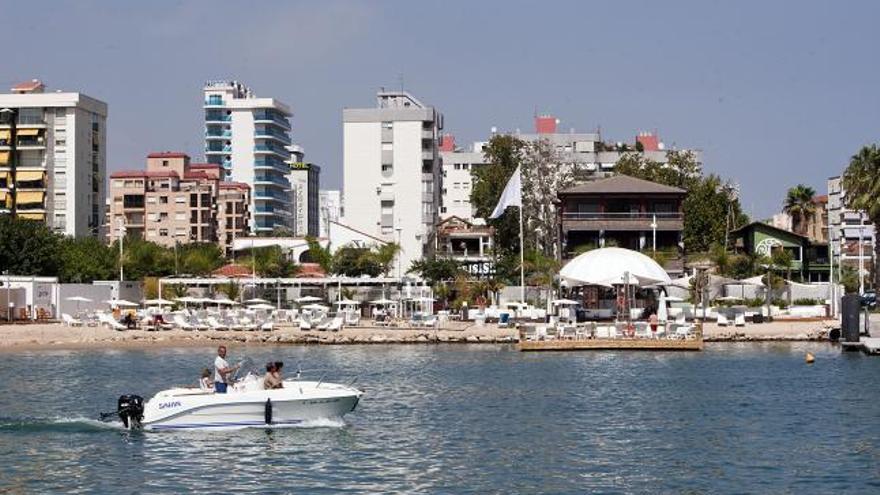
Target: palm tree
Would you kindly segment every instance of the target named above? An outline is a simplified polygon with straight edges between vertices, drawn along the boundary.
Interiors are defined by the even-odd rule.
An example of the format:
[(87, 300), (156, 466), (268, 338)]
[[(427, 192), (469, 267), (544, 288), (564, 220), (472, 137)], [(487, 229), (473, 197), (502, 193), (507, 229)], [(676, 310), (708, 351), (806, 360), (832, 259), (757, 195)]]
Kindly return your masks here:
[[(851, 158), (850, 163), (842, 176), (842, 188), (845, 192), (844, 201), (847, 207), (851, 209), (865, 212), (872, 223), (876, 226), (880, 225), (880, 177), (880, 148), (876, 145), (864, 146), (856, 155)], [(874, 286), (880, 285), (880, 273), (875, 265), (874, 270)], [(880, 259), (880, 244), (874, 242), (875, 259)]]
[(802, 235), (806, 235), (806, 222), (814, 217), (816, 208), (813, 202), (813, 198), (816, 194), (815, 190), (811, 187), (799, 183), (798, 185), (788, 189), (785, 201), (784, 200), (783, 211), (791, 216), (792, 220), (792, 228), (794, 232)]

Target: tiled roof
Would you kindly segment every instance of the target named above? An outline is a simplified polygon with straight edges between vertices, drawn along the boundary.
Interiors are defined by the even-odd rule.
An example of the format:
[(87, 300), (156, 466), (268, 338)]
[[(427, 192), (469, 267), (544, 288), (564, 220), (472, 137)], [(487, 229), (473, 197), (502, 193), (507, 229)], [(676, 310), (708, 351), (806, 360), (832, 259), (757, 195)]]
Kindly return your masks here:
[(212, 273), (214, 276), (235, 278), (246, 277), (252, 277), (252, 269), (238, 264), (228, 264), (219, 268)]
[(219, 188), (229, 188), (246, 189), (250, 189), (249, 185), (245, 183), (237, 182), (233, 182), (229, 181), (231, 182), (220, 182), (219, 186), (221, 187)]
[(560, 192), (560, 194), (582, 193), (591, 194), (637, 193), (660, 194), (685, 194), (686, 190), (624, 175), (617, 175), (610, 177), (601, 179), (580, 184)]

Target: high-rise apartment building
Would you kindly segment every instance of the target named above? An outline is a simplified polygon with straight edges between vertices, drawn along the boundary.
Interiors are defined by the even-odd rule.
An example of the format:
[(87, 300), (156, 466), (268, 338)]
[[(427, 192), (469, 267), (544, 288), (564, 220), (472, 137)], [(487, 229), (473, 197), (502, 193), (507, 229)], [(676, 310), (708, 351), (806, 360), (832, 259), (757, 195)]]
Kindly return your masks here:
[(319, 233), (319, 209), (320, 167), (312, 163), (304, 162), (304, 153), (302, 147), (298, 145), (293, 145), (287, 148), (290, 152), (288, 179), (291, 185), (292, 217), (292, 229), (295, 236), (301, 237), (310, 236), (317, 237)]
[(148, 154), (146, 170), (114, 172), (110, 178), (110, 216), (107, 228), (110, 242), (116, 241), (121, 235), (138, 237), (165, 246), (195, 242), (220, 242), (224, 248), (231, 246), (234, 235), (244, 235), (248, 217), (249, 187), (245, 184), (221, 181), (222, 170), (218, 164), (191, 164), (189, 156), (174, 151)]
[(288, 178), (290, 152), (285, 148), (291, 145), (290, 134), (291, 128), (289, 120), (292, 114), (288, 106), (274, 98), (257, 98), (250, 89), (238, 81), (208, 81), (204, 87), (205, 133), (205, 149), (206, 161), (222, 166), (224, 179), (243, 183), (251, 186), (251, 230), (255, 232), (270, 232), (276, 227), (292, 228), (292, 206), (290, 200), (290, 185)]
[(865, 283), (870, 284), (871, 280), (870, 274), (874, 271), (876, 262), (874, 246), (876, 241), (876, 229), (864, 212), (852, 210), (845, 206), (845, 200), (846, 192), (841, 185), (841, 176), (828, 178), (827, 213), (831, 247), (835, 266), (839, 269), (844, 266), (857, 270), (863, 270)]
[(440, 151), (442, 162), (443, 179), (441, 196), (442, 204), (440, 211), (440, 217), (445, 220), (454, 216), (471, 223), (483, 223), (483, 219), (477, 219), (470, 201), (470, 196), (472, 189), (472, 171), (486, 163), (483, 151), (486, 142), (477, 142), (467, 149), (456, 148), (453, 135), (444, 135), (441, 140)]
[(394, 270), (398, 276), (404, 275), (412, 262), (432, 253), (434, 246), (434, 230), (437, 223), (440, 201), (441, 169), (437, 141), (439, 132), (443, 126), (442, 114), (403, 91), (380, 91), (377, 95), (377, 106), (373, 108), (345, 109), (343, 113), (344, 160), (344, 193), (346, 204), (345, 222), (348, 226), (386, 241), (399, 242), (401, 251)]
[(321, 190), (319, 193), (319, 236), (327, 238), (330, 234), (330, 222), (339, 222), (344, 215), (342, 191), (338, 190)]
[(0, 94), (0, 181), (0, 213), (14, 213), (19, 217), (43, 221), (56, 232), (78, 237), (97, 236), (104, 221), (106, 158), (106, 129), (107, 107), (106, 103), (77, 92), (45, 92), (44, 84), (37, 79), (13, 87), (10, 94)]

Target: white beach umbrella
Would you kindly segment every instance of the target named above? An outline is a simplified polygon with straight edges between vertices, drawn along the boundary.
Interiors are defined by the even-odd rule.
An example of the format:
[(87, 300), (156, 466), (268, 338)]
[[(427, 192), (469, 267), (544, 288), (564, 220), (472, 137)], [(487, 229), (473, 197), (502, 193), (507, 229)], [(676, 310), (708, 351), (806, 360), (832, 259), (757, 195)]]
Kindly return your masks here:
[(137, 307), (140, 305), (137, 303), (120, 299), (115, 300), (110, 300), (104, 301), (112, 307)]
[(175, 304), (173, 301), (162, 299), (164, 298), (159, 298), (155, 299), (148, 299), (143, 301), (143, 306), (167, 306)]
[(560, 306), (575, 305), (579, 304), (578, 302), (573, 300), (567, 299), (558, 299), (551, 301), (551, 304), (556, 306)]
[(257, 303), (259, 304), (255, 304), (248, 306), (250, 309), (263, 310), (270, 310), (275, 309), (275, 307), (269, 304), (265, 303)]
[(329, 309), (328, 307), (323, 305), (317, 304), (311, 304), (304, 306), (303, 309), (316, 310), (318, 310), (325, 311)]
[(259, 298), (253, 298), (245, 301), (243, 302), (246, 304), (266, 304), (270, 302), (266, 300)]
[(655, 261), (649, 257), (639, 252), (621, 248), (612, 247), (597, 249), (581, 254), (567, 263), (560, 272), (560, 277), (573, 285), (593, 285), (610, 286), (628, 284), (643, 286), (658, 284), (669, 284), (671, 280), (665, 270)]
[(362, 304), (358, 301), (350, 299), (341, 299), (343, 300), (336, 301), (335, 304), (339, 306), (352, 306), (358, 305)]
[(322, 301), (322, 299), (318, 297), (312, 296), (305, 296), (295, 299), (295, 302), (299, 304), (310, 303), (318, 302)]
[(76, 302), (77, 312), (79, 312), (80, 308), (80, 303), (83, 302), (92, 302), (92, 300), (88, 298), (81, 296), (72, 296), (65, 299), (68, 301), (72, 301)]
[(397, 301), (388, 299), (386, 298), (382, 298), (377, 300), (369, 301), (369, 304), (376, 305), (392, 305), (397, 303)]
[(226, 297), (220, 297), (212, 300), (211, 299), (212, 303), (220, 305), (237, 305), (238, 303)]

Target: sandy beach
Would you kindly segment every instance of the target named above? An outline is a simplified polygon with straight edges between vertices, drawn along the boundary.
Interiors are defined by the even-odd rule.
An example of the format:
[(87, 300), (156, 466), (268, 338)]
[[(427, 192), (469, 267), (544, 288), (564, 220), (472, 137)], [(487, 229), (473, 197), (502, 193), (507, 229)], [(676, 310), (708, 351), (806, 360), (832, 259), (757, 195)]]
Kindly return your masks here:
[[(56, 323), (42, 324), (0, 325), (0, 351), (7, 350), (90, 348), (123, 348), (130, 347), (204, 345), (222, 342), (240, 343), (249, 345), (272, 344), (360, 344), (383, 343), (415, 344), (422, 343), (515, 343), (518, 339), (518, 330), (510, 328), (499, 328), (495, 325), (477, 326), (457, 323), (455, 327), (442, 329), (361, 327), (344, 329), (338, 332), (316, 331), (302, 331), (291, 326), (281, 326), (272, 331), (237, 332), (233, 331), (189, 331), (179, 330), (151, 331), (137, 330), (117, 331), (102, 327), (69, 327)], [(777, 320), (771, 323), (751, 324), (744, 327), (720, 327), (713, 323), (704, 325), (704, 338), (707, 342), (730, 341), (805, 341), (826, 339), (829, 330), (839, 323), (834, 320), (789, 322)]]

